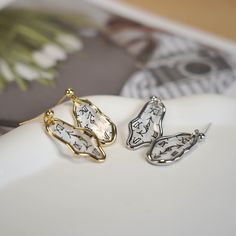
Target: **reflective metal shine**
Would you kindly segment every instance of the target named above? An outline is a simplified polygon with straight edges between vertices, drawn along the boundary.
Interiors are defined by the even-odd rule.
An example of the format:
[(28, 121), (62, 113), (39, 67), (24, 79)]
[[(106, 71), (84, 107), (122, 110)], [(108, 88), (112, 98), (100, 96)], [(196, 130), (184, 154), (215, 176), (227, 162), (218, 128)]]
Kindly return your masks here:
[(65, 98), (69, 98), (72, 101), (73, 105), (73, 113), (77, 126), (80, 127), (87, 129), (95, 133), (95, 134), (98, 138), (100, 143), (104, 146), (111, 144), (115, 141), (117, 133), (117, 129), (115, 125), (108, 116), (107, 116), (97, 107), (90, 101), (86, 99), (82, 99), (74, 95), (74, 90), (70, 88), (69, 88), (65, 91), (65, 95), (61, 98), (58, 104), (62, 102)]
[(163, 136), (155, 140), (152, 144), (150, 149), (147, 154), (146, 159), (150, 164), (162, 166), (163, 165), (168, 165), (173, 163), (179, 160), (189, 151), (200, 141), (205, 138), (205, 134), (204, 133), (200, 133), (199, 130), (195, 130), (192, 134), (190, 133), (179, 133), (175, 135), (165, 136)]
[(159, 98), (158, 98), (154, 96), (150, 98), (150, 100), (144, 106), (136, 118), (134, 118), (131, 122), (130, 121), (128, 126), (129, 130), (129, 134), (126, 143), (127, 147), (131, 149), (135, 149), (139, 148), (143, 146), (148, 146), (156, 139), (161, 136), (163, 132), (162, 123), (166, 110), (165, 106), (164, 105)]
[(47, 133), (51, 136), (57, 139), (66, 145), (74, 154), (82, 156), (88, 156), (92, 158), (96, 161), (98, 162), (102, 162), (104, 161), (106, 157), (105, 153), (100, 145), (100, 143), (98, 139), (94, 133), (86, 129), (78, 127), (75, 127), (59, 119), (53, 118), (54, 117), (49, 118), (45, 114), (44, 119), (45, 125)]

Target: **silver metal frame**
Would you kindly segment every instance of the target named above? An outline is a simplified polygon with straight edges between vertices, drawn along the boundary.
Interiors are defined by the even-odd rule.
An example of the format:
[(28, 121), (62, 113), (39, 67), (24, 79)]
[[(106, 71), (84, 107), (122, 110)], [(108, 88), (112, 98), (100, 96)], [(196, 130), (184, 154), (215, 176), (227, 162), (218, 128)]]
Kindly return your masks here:
[(159, 134), (158, 132), (154, 130), (154, 134), (158, 135), (155, 139), (161, 136), (162, 136), (163, 132), (162, 122), (166, 111), (166, 109), (164, 105), (161, 100), (157, 97), (153, 96), (154, 97), (151, 97), (149, 101), (145, 104), (139, 113), (138, 116), (131, 120), (128, 125), (129, 131), (128, 137), (126, 143), (127, 148), (134, 150), (139, 148), (143, 146), (149, 146), (152, 142), (152, 140), (151, 140), (147, 142), (142, 142), (141, 144), (135, 145), (131, 145), (130, 143), (133, 136), (133, 133), (132, 124), (136, 121), (142, 117), (142, 115), (146, 109), (149, 104), (152, 103), (157, 102), (157, 104), (162, 110), (161, 114), (160, 121), (158, 124), (159, 128)]
[[(148, 152), (147, 151), (146, 159), (150, 164), (155, 165), (162, 166), (169, 165), (179, 160), (188, 152), (200, 141), (205, 138), (205, 133), (200, 133), (199, 130), (195, 130), (192, 134), (190, 133), (179, 133), (174, 135), (164, 136), (161, 137), (155, 140), (152, 144)], [(173, 157), (168, 159), (164, 159), (160, 157), (158, 158), (154, 158), (152, 154), (153, 154), (153, 151), (156, 144), (161, 142), (162, 141), (168, 140), (172, 138), (177, 138), (183, 136), (181, 137), (188, 136), (189, 136), (190, 141), (190, 145), (185, 148), (180, 152), (175, 155), (173, 155)], [(172, 146), (167, 146), (167, 148), (170, 148)]]

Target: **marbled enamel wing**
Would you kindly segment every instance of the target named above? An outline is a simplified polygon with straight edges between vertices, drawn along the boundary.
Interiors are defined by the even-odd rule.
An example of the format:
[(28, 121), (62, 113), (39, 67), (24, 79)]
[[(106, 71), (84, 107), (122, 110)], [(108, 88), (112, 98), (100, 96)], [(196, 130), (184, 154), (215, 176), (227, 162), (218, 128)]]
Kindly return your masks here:
[(154, 165), (167, 165), (177, 161), (182, 158), (184, 154), (190, 150), (191, 148), (197, 144), (199, 140), (203, 139), (205, 135), (197, 130), (195, 130), (193, 134), (189, 133), (181, 133), (174, 135), (167, 136), (163, 136), (154, 141), (150, 149), (147, 154), (146, 158), (148, 162)]
[(115, 124), (111, 121), (109, 117), (102, 113), (101, 110), (88, 100), (86, 99), (81, 99), (77, 98), (77, 99), (73, 101), (73, 113), (78, 126), (82, 127), (94, 132), (102, 145), (106, 145), (110, 144), (115, 141), (116, 135), (116, 128)]
[(75, 154), (83, 156), (88, 156), (99, 162), (101, 162), (105, 160), (105, 154), (96, 136), (90, 131), (82, 128), (78, 128), (71, 125), (59, 119), (53, 119), (53, 122), (46, 124), (46, 131), (52, 136), (56, 138), (68, 146)]
[(141, 111), (138, 116), (131, 121), (128, 126), (129, 128), (129, 135), (126, 142), (128, 147), (134, 149), (138, 148), (142, 146), (146, 146), (150, 145), (153, 141), (154, 140), (162, 135), (163, 131), (162, 126), (162, 121), (164, 117), (166, 109), (165, 108), (164, 104), (156, 97), (152, 97), (149, 102), (146, 103)]

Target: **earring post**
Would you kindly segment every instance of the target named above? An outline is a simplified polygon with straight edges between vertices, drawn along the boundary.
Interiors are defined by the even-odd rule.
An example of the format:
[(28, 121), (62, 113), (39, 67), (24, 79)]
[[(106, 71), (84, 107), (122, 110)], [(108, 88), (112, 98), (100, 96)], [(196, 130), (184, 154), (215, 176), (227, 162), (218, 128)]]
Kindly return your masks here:
[(20, 127), (22, 125), (25, 125), (26, 124), (34, 121), (40, 119), (40, 116), (43, 114), (40, 114), (40, 115), (34, 118), (24, 121), (19, 123)]
[(66, 98), (66, 95), (65, 95), (55, 104), (57, 105), (61, 104)]
[(211, 121), (210, 123), (208, 123), (203, 133), (206, 134), (212, 125)]

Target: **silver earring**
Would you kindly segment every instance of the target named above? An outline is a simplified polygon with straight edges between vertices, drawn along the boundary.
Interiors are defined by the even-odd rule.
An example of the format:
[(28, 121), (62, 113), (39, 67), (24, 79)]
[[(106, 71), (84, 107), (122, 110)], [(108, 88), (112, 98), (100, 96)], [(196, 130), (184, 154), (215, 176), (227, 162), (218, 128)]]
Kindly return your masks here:
[(128, 126), (129, 128), (129, 134), (126, 142), (127, 146), (128, 147), (132, 149), (136, 149), (143, 146), (148, 146), (155, 140), (163, 134), (162, 123), (166, 110), (165, 106), (164, 105), (159, 98), (158, 98), (154, 96), (150, 98), (150, 99), (144, 106), (136, 118), (134, 118), (131, 122), (130, 121)]
[(147, 154), (146, 159), (150, 164), (157, 165), (168, 165), (173, 163), (179, 160), (198, 143), (205, 138), (205, 135), (211, 124), (210, 123), (205, 131), (206, 132), (201, 133), (198, 129), (196, 130), (191, 134), (192, 133), (179, 133), (175, 135), (165, 136), (163, 136), (159, 138), (154, 141), (153, 142), (150, 149)]

